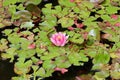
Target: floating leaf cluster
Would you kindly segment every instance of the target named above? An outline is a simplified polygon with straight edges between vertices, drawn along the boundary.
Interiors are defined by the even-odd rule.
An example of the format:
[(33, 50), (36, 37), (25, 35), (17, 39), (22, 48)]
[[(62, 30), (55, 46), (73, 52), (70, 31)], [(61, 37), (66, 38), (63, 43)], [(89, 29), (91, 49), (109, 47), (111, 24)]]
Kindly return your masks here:
[[(62, 73), (69, 71), (69, 67), (73, 65), (76, 66), (82, 66), (86, 63), (92, 60), (92, 69), (89, 71), (95, 71), (91, 79), (100, 80), (104, 80), (109, 77), (113, 79), (120, 79), (120, 0), (56, 0), (54, 4), (51, 0), (44, 1), (46, 0), (0, 0), (0, 51), (2, 59), (10, 59), (10, 62), (14, 62), (14, 72), (19, 75), (14, 77), (13, 76), (12, 80), (29, 80), (32, 78), (35, 80), (39, 80), (53, 75), (51, 74), (56, 71), (60, 71)], [(53, 35), (58, 33), (65, 34), (64, 37), (67, 36), (65, 44), (61, 46), (56, 46), (50, 39)], [(60, 40), (62, 36), (57, 36), (55, 40)], [(56, 42), (58, 41), (53, 41)]]

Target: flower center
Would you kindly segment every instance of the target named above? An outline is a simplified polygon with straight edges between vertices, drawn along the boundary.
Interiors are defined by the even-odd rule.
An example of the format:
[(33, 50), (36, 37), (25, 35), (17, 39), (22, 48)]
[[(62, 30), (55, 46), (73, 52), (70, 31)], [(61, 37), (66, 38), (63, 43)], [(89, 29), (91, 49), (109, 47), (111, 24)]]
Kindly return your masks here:
[(60, 36), (58, 36), (57, 39), (60, 40), (63, 38)]

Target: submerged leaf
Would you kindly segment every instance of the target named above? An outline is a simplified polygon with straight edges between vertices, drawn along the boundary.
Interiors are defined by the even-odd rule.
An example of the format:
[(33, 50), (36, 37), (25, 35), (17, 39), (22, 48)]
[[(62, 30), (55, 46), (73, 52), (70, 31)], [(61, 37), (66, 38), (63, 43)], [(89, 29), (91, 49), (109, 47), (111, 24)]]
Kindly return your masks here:
[(31, 22), (25, 22), (23, 23), (22, 23), (20, 27), (23, 28), (25, 28), (30, 29), (34, 27), (34, 24)]

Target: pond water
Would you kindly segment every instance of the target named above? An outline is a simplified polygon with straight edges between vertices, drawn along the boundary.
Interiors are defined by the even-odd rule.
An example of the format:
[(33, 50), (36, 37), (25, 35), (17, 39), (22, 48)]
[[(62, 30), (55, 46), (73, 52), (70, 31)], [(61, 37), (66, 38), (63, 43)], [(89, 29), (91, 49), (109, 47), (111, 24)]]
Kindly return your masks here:
[[(87, 63), (86, 62), (84, 66), (71, 66), (68, 70), (70, 71), (66, 72), (68, 73), (62, 74), (59, 72), (54, 72), (52, 77), (49, 77), (42, 80), (90, 80), (91, 76), (91, 75), (88, 74), (92, 72), (88, 71), (91, 69), (92, 63), (90, 62)], [(0, 80), (11, 80), (11, 77), (16, 76), (18, 75), (16, 73), (15, 75), (13, 68), (14, 70), (14, 63), (10, 63), (9, 60), (0, 60)]]
[(0, 80), (10, 80), (12, 76), (16, 76), (16, 75), (13, 70), (14, 64), (13, 63), (9, 63), (9, 60), (0, 60)]
[[(42, 80), (94, 80), (92, 78), (92, 74), (94, 74), (94, 71), (90, 71), (92, 67), (92, 60), (88, 60), (90, 61), (84, 64), (86, 65), (82, 66), (71, 66), (68, 70), (70, 71), (66, 72), (68, 73), (62, 74), (59, 72), (54, 72), (52, 77), (49, 77)], [(10, 80), (11, 78), (11, 77), (16, 76), (18, 75), (14, 73), (14, 63), (10, 63), (9, 60), (0, 60), (0, 80)], [(57, 0), (43, 0), (43, 2), (38, 6), (40, 7), (44, 7), (42, 6), (48, 3), (53, 3), (53, 5), (57, 5), (58, 4)], [(112, 80), (108, 78), (108, 79), (105, 80)], [(93, 12), (92, 15), (94, 14)]]

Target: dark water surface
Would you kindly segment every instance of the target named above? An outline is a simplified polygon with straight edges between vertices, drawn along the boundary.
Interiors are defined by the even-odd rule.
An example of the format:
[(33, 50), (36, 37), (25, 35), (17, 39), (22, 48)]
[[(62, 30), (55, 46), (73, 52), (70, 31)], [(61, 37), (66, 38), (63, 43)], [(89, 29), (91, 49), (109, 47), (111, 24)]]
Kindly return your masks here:
[(13, 76), (16, 76), (16, 73), (15, 75), (13, 68), (14, 70), (14, 64), (13, 63), (9, 63), (9, 60), (0, 60), (0, 80), (11, 80), (12, 75)]
[[(68, 73), (62, 74), (59, 72), (54, 72), (52, 77), (49, 77), (42, 80), (80, 80), (75, 78), (77, 77), (75, 76), (79, 76), (83, 74), (86, 75), (91, 71), (88, 70), (90, 70), (92, 66), (91, 62), (87, 62), (87, 64), (86, 62), (84, 66), (72, 66), (69, 68), (67, 69), (70, 71), (66, 72)], [(18, 75), (14, 73), (14, 63), (10, 63), (9, 60), (0, 60), (0, 80), (11, 80), (11, 77), (16, 76)], [(88, 79), (80, 79), (83, 80), (91, 80), (87, 78)], [(88, 77), (87, 75), (86, 77)]]

